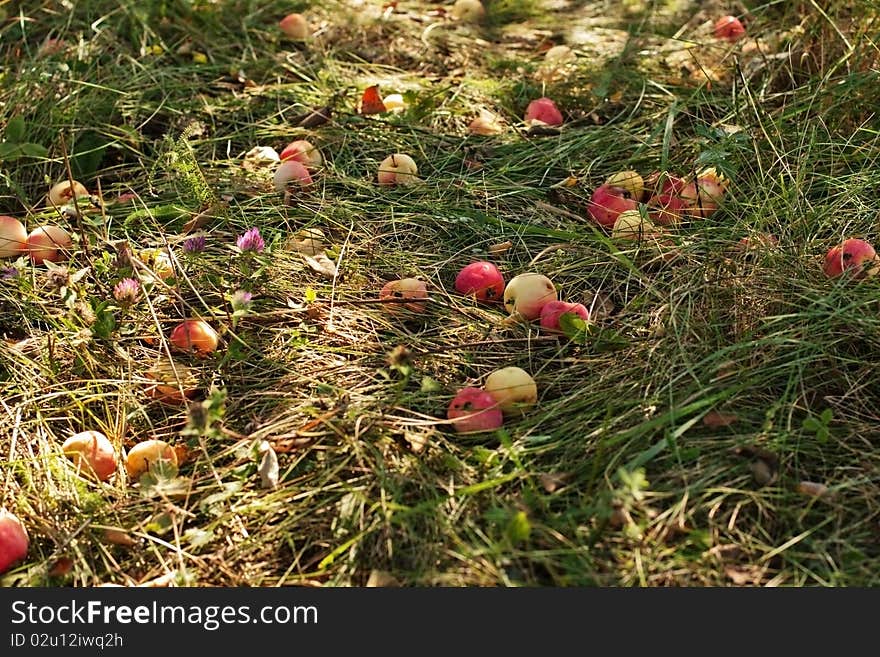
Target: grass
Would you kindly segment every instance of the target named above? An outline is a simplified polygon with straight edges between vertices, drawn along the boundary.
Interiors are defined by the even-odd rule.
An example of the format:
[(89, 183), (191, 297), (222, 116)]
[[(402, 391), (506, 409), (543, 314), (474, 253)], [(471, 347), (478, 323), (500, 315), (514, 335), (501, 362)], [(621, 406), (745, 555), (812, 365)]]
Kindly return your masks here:
[[(878, 81), (877, 4), (868, 2), (750, 4), (749, 41), (725, 49), (704, 32), (721, 3), (564, 3), (550, 12), (538, 2), (489, 2), (490, 21), (483, 27), (458, 25), (428, 12), (436, 6), (408, 1), (383, 14), (380, 3), (211, 1), (100, 2), (62, 11), (56, 2), (3, 4), (0, 118), (5, 142), (37, 144), (36, 156), (5, 152), (0, 168), (0, 210), (33, 226), (66, 221), (44, 203), (49, 186), (71, 174), (104, 200), (67, 224), (78, 243), (72, 258), (59, 272), (18, 260), (0, 283), (0, 502), (23, 520), (31, 536), (30, 553), (1, 580), (15, 586), (135, 584), (360, 586), (372, 581), (451, 586), (876, 585), (880, 508), (878, 282), (827, 279), (820, 268), (825, 252), (848, 236), (878, 241), (875, 170), (880, 156), (880, 133), (873, 93)], [(688, 171), (712, 164), (733, 181), (723, 207), (712, 218), (672, 229), (678, 257), (667, 261), (646, 245), (616, 243), (589, 221), (584, 208), (593, 188), (618, 169)], [(597, 329), (586, 342), (556, 337), (454, 293), (453, 281), (462, 265), (488, 257), (508, 277), (531, 269), (551, 276), (562, 298), (591, 304)], [(457, 436), (443, 419), (454, 391), (510, 364), (525, 368), (539, 383), (540, 404), (496, 433)], [(131, 482), (122, 469), (104, 485), (76, 471), (59, 448), (66, 436), (88, 428), (105, 432), (122, 452), (153, 436), (178, 446), (180, 471)], [(205, 317), (221, 334), (221, 349), (205, 358), (173, 353), (198, 379), (198, 394), (189, 406), (164, 404), (145, 395), (147, 369), (170, 351), (167, 337), (178, 320)], [(241, 158), (255, 144), (280, 148), (296, 138), (310, 139), (326, 157), (313, 189), (284, 202), (265, 173), (244, 171)], [(166, 247), (173, 253), (174, 278), (143, 287), (142, 299), (126, 310), (113, 299), (113, 287), (124, 275), (145, 279), (145, 250)], [(396, 316), (376, 300), (384, 282), (403, 276), (423, 277), (432, 297), (424, 313)], [(518, 123), (527, 102), (541, 94), (557, 98), (569, 121), (558, 135), (526, 136)], [(392, 151), (410, 153), (419, 164), (422, 186), (383, 190), (372, 181), (377, 164)], [(340, 274), (332, 280), (310, 269), (293, 245), (302, 229), (319, 229)], [(362, 117), (354, 109), (362, 89), (375, 82), (386, 93), (406, 93), (411, 106), (405, 113)], [(307, 45), (282, 40), (276, 22), (292, 9), (307, 12), (317, 33)], [(477, 107), (498, 112), (510, 128), (495, 138), (466, 136)], [(183, 225), (210, 205), (204, 253), (183, 253)], [(562, 72), (547, 70), (541, 49), (567, 40), (580, 57)], [(268, 249), (250, 260), (235, 250), (236, 237), (257, 225)], [(262, 442), (272, 445), (279, 461), (279, 486), (261, 487)], [(780, 245), (745, 256), (731, 247), (759, 231), (777, 235)], [(332, 105), (332, 121), (311, 130), (297, 126), (302, 115)], [(234, 315), (229, 296), (241, 288), (254, 293), (251, 311)], [(825, 484), (829, 494), (814, 498), (800, 492), (803, 481)], [(64, 40), (59, 51), (46, 51), (46, 38)]]

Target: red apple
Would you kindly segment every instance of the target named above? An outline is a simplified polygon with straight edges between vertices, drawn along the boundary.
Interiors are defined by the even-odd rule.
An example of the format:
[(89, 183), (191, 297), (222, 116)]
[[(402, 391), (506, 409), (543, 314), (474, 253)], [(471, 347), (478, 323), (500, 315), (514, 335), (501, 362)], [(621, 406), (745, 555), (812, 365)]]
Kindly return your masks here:
[(680, 198), (684, 201), (691, 215), (704, 218), (708, 217), (718, 209), (727, 187), (727, 182), (713, 167), (698, 174), (696, 180), (684, 185), (679, 193)]
[(551, 99), (544, 97), (530, 102), (525, 112), (524, 121), (527, 123), (539, 123), (551, 126), (558, 126), (563, 124), (563, 117), (556, 105)]
[(74, 197), (78, 198), (90, 195), (85, 186), (74, 180), (72, 183), (66, 179), (53, 185), (49, 192), (48, 197), (49, 204), (53, 206), (59, 207), (71, 202)]
[(607, 228), (612, 228), (619, 215), (625, 211), (638, 209), (638, 202), (630, 196), (628, 191), (622, 187), (603, 184), (595, 189), (587, 209), (591, 217), (600, 225)]
[(844, 241), (840, 246), (834, 247), (827, 252), (823, 268), (824, 273), (829, 277), (837, 277), (846, 272), (856, 279), (875, 275), (880, 269), (880, 259), (874, 249), (868, 242), (859, 239), (851, 238)]
[(25, 227), (18, 219), (4, 215), (0, 217), (0, 258), (17, 257), (27, 250), (27, 239), (28, 235)]
[(5, 509), (0, 509), (0, 573), (6, 572), (12, 565), (24, 558), (27, 554), (29, 543), (28, 535), (21, 521), (13, 514)]
[(714, 34), (716, 38), (733, 42), (743, 37), (746, 32), (745, 28), (739, 19), (731, 15), (727, 15), (718, 19), (714, 26)]
[(62, 450), (74, 463), (78, 469), (93, 475), (102, 481), (106, 481), (117, 469), (117, 459), (116, 452), (111, 442), (104, 434), (97, 431), (85, 431), (73, 435), (66, 439), (62, 446)]
[(277, 168), (273, 177), (273, 181), (276, 191), (282, 192), (288, 190), (288, 184), (295, 181), (300, 187), (305, 188), (310, 186), (313, 181), (309, 172), (305, 165), (298, 161), (290, 159), (282, 162)]
[(589, 311), (585, 306), (579, 303), (571, 303), (557, 300), (549, 302), (542, 308), (540, 316), (540, 324), (543, 328), (556, 331), (561, 331), (559, 321), (562, 314), (569, 313), (574, 313), (585, 321), (589, 321)]
[(417, 176), (418, 172), (418, 168), (414, 160), (406, 154), (396, 153), (389, 156), (382, 161), (379, 166), (377, 176), (379, 184), (384, 185), (411, 185), (421, 181)]
[(688, 212), (688, 207), (685, 201), (677, 195), (668, 193), (663, 193), (653, 197), (648, 201), (649, 215), (650, 219), (657, 224), (664, 225), (674, 225), (680, 223), (682, 219)]
[(478, 301), (487, 302), (497, 301), (503, 297), (505, 282), (503, 276), (494, 264), (484, 261), (478, 261), (465, 266), (456, 277), (455, 284), (456, 291), (465, 295), (474, 295)]
[(540, 314), (544, 305), (557, 299), (557, 291), (551, 280), (544, 275), (529, 272), (517, 275), (505, 286), (503, 299), (505, 308), (512, 314), (517, 314), (529, 321), (536, 319)]
[(489, 393), (484, 390), (472, 387), (467, 387), (460, 390), (449, 404), (447, 411), (447, 418), (454, 421), (453, 426), (457, 432), (462, 433), (489, 431), (499, 428), (503, 423), (503, 415), (495, 398)]
[(175, 470), (178, 464), (177, 454), (173, 447), (162, 440), (150, 439), (139, 443), (132, 447), (126, 456), (125, 465), (126, 471), (130, 479), (137, 479), (156, 465), (161, 464), (166, 464)]
[(484, 385), (484, 390), (494, 398), (503, 414), (515, 414), (526, 410), (536, 404), (538, 397), (537, 387), (533, 378), (524, 369), (514, 366), (510, 366), (493, 371), (487, 378)]
[[(427, 299), (428, 295), (425, 282), (415, 278), (405, 278), (397, 280), (390, 281), (384, 285), (379, 294), (379, 299), (411, 299), (420, 300)], [(408, 303), (389, 303), (383, 304), (384, 308), (389, 312), (398, 312), (402, 307), (411, 311), (419, 313), (424, 312), (426, 305), (424, 301), (415, 301)]]
[(307, 39), (311, 34), (311, 28), (308, 22), (302, 14), (296, 13), (292, 13), (287, 15), (279, 21), (279, 27), (284, 34), (292, 39), (301, 40)]
[(63, 228), (53, 225), (45, 225), (35, 229), (27, 236), (27, 250), (33, 263), (39, 265), (45, 261), (56, 262), (66, 259), (68, 250), (72, 247), (72, 238)]
[(174, 347), (182, 351), (194, 351), (202, 356), (215, 351), (218, 345), (219, 338), (214, 329), (206, 321), (189, 319), (182, 322), (173, 329), (170, 336), (170, 341)]
[(295, 140), (286, 146), (279, 155), (281, 161), (293, 160), (302, 163), (308, 170), (314, 170), (322, 166), (323, 162), (323, 158), (319, 150), (306, 140)]

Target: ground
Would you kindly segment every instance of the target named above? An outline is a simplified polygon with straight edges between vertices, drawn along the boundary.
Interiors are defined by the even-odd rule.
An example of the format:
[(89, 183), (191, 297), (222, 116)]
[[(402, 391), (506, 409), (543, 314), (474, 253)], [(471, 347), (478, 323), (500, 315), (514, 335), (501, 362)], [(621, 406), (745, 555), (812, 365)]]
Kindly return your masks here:
[[(32, 228), (57, 223), (74, 235), (71, 259), (54, 266), (9, 257), (0, 284), (0, 503), (21, 519), (31, 538), (27, 557), (0, 577), (5, 585), (442, 586), (877, 585), (880, 550), (880, 322), (877, 279), (823, 274), (825, 253), (848, 237), (878, 241), (878, 79), (877, 6), (871, 3), (592, 2), (489, 0), (483, 23), (465, 24), (440, 2), (183, 0), (70, 3), (46, 0), (3, 4), (0, 172), (0, 210)], [(671, 228), (664, 242), (614, 240), (586, 212), (591, 192), (615, 171), (693, 173), (711, 166), (730, 181), (720, 210)], [(494, 261), (507, 279), (530, 270), (549, 276), (562, 298), (591, 308), (587, 332), (553, 333), (455, 292), (455, 274), (476, 259)], [(538, 382), (539, 403), (492, 432), (459, 435), (445, 419), (454, 393), (506, 365), (522, 367)], [(104, 432), (122, 456), (147, 438), (175, 446), (179, 465), (130, 478), (122, 466), (104, 483), (77, 469), (60, 447), (68, 436), (87, 429)], [(280, 194), (272, 184), (273, 166), (250, 165), (245, 156), (256, 145), (281, 149), (295, 139), (308, 139), (324, 155), (310, 188)], [(149, 396), (152, 369), (169, 357), (192, 372), (192, 400), (178, 404)], [(205, 356), (175, 351), (168, 336), (183, 318), (204, 318), (219, 334), (219, 349)], [(415, 313), (378, 300), (383, 284), (405, 276), (424, 280), (430, 300)], [(422, 183), (395, 189), (377, 185), (376, 167), (390, 153), (409, 153)], [(522, 117), (530, 100), (554, 98), (566, 119), (560, 129), (529, 130)], [(64, 215), (46, 202), (50, 185), (72, 177), (89, 189)], [(373, 84), (382, 95), (403, 94), (404, 112), (360, 113), (362, 93)], [(714, 38), (713, 21), (727, 13), (741, 17), (747, 37), (733, 43)], [(303, 12), (313, 32), (305, 42), (285, 38), (277, 23), (290, 12)], [(504, 129), (492, 137), (469, 134), (468, 124), (482, 109), (498, 116)], [(256, 226), (266, 244), (262, 253), (242, 253), (236, 240)], [(544, 53), (560, 43), (572, 47), (575, 60), (551, 66)], [(127, 276), (141, 282), (134, 304), (113, 293)], [(160, 278), (156, 248), (170, 255), (170, 278)], [(204, 250), (192, 252), (192, 237), (205, 236)]]

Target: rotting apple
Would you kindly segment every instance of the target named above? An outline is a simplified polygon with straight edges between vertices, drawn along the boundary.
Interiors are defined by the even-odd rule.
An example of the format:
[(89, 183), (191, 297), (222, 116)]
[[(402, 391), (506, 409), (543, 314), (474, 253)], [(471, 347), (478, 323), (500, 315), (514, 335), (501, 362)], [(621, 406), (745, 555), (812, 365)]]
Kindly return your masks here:
[(731, 15), (727, 15), (720, 18), (715, 22), (713, 31), (716, 38), (726, 40), (732, 42), (736, 41), (745, 36), (746, 30), (742, 23), (737, 17)]
[(827, 252), (824, 263), (823, 270), (827, 277), (834, 278), (846, 273), (854, 279), (859, 279), (876, 275), (880, 269), (880, 259), (871, 244), (861, 239), (849, 238), (840, 245), (832, 248)]
[(57, 183), (50, 188), (48, 195), (48, 201), (50, 205), (58, 208), (71, 202), (73, 198), (88, 197), (89, 193), (86, 187), (77, 181), (64, 180)]
[(503, 414), (495, 398), (485, 390), (473, 387), (467, 387), (460, 390), (451, 401), (447, 410), (447, 419), (452, 420), (454, 429), (459, 433), (468, 433), (490, 431), (499, 428), (503, 423)]
[(505, 282), (503, 276), (495, 264), (485, 261), (479, 261), (468, 264), (460, 270), (455, 281), (455, 290), (461, 294), (474, 296), (478, 302), (492, 302), (500, 300), (504, 295)]
[(562, 125), (564, 120), (561, 113), (552, 99), (546, 97), (542, 97), (531, 101), (527, 107), (525, 112), (524, 119), (526, 123), (533, 124), (538, 123), (550, 126), (557, 126)]
[(538, 273), (529, 272), (520, 274), (511, 279), (505, 287), (503, 297), (505, 307), (512, 315), (516, 314), (529, 321), (536, 319), (540, 314), (544, 305), (558, 298), (556, 288), (548, 277)]
[(394, 153), (383, 160), (378, 167), (377, 179), (380, 185), (400, 185), (404, 186), (414, 184), (421, 181), (418, 177), (418, 168), (413, 158), (408, 155), (400, 153)]
[(45, 225), (34, 229), (27, 237), (26, 244), (27, 251), (33, 263), (39, 265), (45, 261), (58, 262), (67, 258), (67, 253), (72, 245), (72, 238), (66, 230), (56, 225)]
[(117, 458), (116, 451), (112, 443), (103, 433), (92, 430), (87, 430), (73, 435), (66, 439), (62, 446), (62, 451), (71, 459), (78, 469), (96, 477), (99, 481), (106, 481), (117, 470)]
[(196, 395), (198, 379), (190, 368), (167, 358), (160, 358), (144, 375), (154, 381), (145, 390), (146, 395), (152, 398), (171, 405), (184, 403)]
[(380, 300), (403, 299), (415, 301), (403, 303), (386, 303), (382, 306), (389, 312), (396, 312), (403, 308), (418, 313), (424, 312), (426, 305), (424, 300), (428, 298), (426, 283), (420, 279), (409, 277), (387, 282), (380, 291), (379, 296)]
[(296, 182), (302, 188), (308, 188), (313, 182), (311, 175), (305, 165), (296, 160), (285, 160), (278, 165), (273, 177), (273, 183), (276, 191), (280, 192), (287, 191), (291, 182)]
[(604, 184), (596, 188), (592, 194), (587, 209), (590, 216), (600, 225), (606, 228), (612, 228), (619, 215), (623, 212), (629, 210), (637, 210), (638, 202), (630, 196), (629, 192), (622, 187)]
[(19, 257), (27, 248), (27, 242), (28, 234), (26, 229), (22, 222), (13, 217), (2, 215), (0, 218), (0, 258)]
[(304, 40), (309, 38), (312, 32), (311, 27), (305, 17), (299, 13), (292, 13), (287, 15), (279, 21), (279, 27), (284, 35), (292, 39), (299, 40)]
[(571, 313), (576, 315), (585, 321), (589, 321), (589, 310), (582, 304), (558, 300), (556, 301), (551, 301), (542, 308), (540, 316), (540, 324), (542, 328), (554, 331), (561, 331), (560, 320), (562, 314)]
[(292, 160), (299, 162), (311, 171), (321, 167), (323, 163), (323, 158), (319, 150), (307, 140), (296, 140), (291, 142), (280, 152), (279, 157), (282, 162)]
[(484, 384), (484, 390), (492, 396), (504, 414), (511, 414), (523, 412), (537, 403), (538, 395), (536, 383), (531, 375), (522, 368), (514, 366), (509, 366), (494, 371), (487, 378)]
[(158, 466), (166, 465), (170, 470), (176, 470), (178, 463), (177, 454), (173, 447), (164, 441), (156, 439), (150, 439), (136, 444), (127, 453), (125, 461), (125, 468), (129, 478), (136, 480), (143, 474)]
[(26, 557), (29, 545), (29, 539), (23, 524), (14, 514), (5, 509), (0, 509), (0, 573), (5, 572), (13, 565)]
[(170, 335), (170, 341), (176, 349), (187, 352), (195, 352), (201, 355), (206, 355), (216, 350), (219, 342), (219, 337), (215, 330), (204, 320), (188, 319), (175, 326)]

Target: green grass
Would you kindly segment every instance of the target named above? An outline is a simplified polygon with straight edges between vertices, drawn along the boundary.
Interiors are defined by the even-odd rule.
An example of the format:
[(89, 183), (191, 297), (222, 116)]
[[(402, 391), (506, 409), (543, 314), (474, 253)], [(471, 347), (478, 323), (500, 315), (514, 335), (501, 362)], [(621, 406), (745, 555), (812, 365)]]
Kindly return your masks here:
[[(725, 50), (701, 31), (714, 14), (708, 3), (630, 3), (605, 16), (607, 3), (574, 2), (547, 12), (539, 2), (493, 2), (486, 26), (463, 26), (427, 13), (436, 5), (402, 1), (393, 14), (345, 3), (168, 0), (156, 3), (94, 1), (60, 13), (54, 3), (6, 3), (1, 38), (0, 126), (6, 142), (38, 144), (36, 155), (5, 155), (0, 164), (0, 210), (27, 224), (66, 223), (78, 246), (61, 274), (10, 259), (17, 275), (0, 281), (0, 503), (23, 519), (32, 539), (28, 558), (1, 578), (17, 586), (165, 583), (201, 585), (365, 585), (374, 571), (389, 573), (398, 584), (462, 586), (877, 585), (880, 460), (880, 319), (877, 281), (828, 280), (820, 268), (825, 252), (848, 236), (878, 242), (875, 171), (879, 157), (877, 3), (779, 3), (751, 4), (748, 30), (762, 39)], [(615, 242), (591, 223), (584, 209), (593, 188), (618, 169), (689, 171), (714, 165), (732, 180), (724, 205), (713, 217), (670, 230), (679, 256), (667, 261), (646, 245)], [(455, 294), (453, 279), (462, 265), (488, 257), (509, 277), (531, 269), (551, 276), (562, 298), (590, 304), (598, 292), (613, 304), (584, 344), (505, 320), (505, 313)], [(539, 405), (493, 434), (456, 435), (443, 420), (454, 391), (510, 364), (525, 368), (538, 381)], [(151, 436), (167, 440), (187, 455), (175, 477), (130, 482), (123, 468), (105, 485), (76, 472), (59, 447), (67, 435), (89, 428), (105, 432), (122, 452)], [(199, 379), (199, 392), (189, 407), (164, 404), (145, 396), (145, 372), (168, 350), (167, 335), (180, 318), (205, 317), (221, 334), (221, 349), (206, 358), (174, 353)], [(246, 172), (241, 159), (255, 144), (280, 148), (297, 137), (311, 140), (326, 158), (313, 189), (287, 201), (272, 189), (271, 172)], [(113, 300), (113, 287), (123, 276), (144, 275), (125, 254), (168, 246), (174, 257), (174, 278), (152, 286), (126, 311)], [(375, 300), (386, 280), (420, 275), (432, 297), (422, 314), (397, 317)], [(65, 156), (74, 176), (105, 202), (68, 221), (45, 204), (48, 187), (67, 176)], [(519, 120), (528, 101), (542, 94), (557, 98), (569, 121), (558, 136), (526, 137)], [(307, 267), (290, 238), (306, 227), (321, 230), (340, 275), (332, 281)], [(373, 182), (377, 163), (394, 151), (414, 156), (423, 185), (388, 190)], [(374, 82), (411, 100), (407, 112), (363, 117), (355, 109), (362, 89)], [(291, 10), (305, 11), (318, 31), (307, 45), (282, 40), (276, 21)], [(547, 72), (540, 53), (547, 44), (582, 38), (585, 29), (594, 41), (569, 41), (580, 57), (561, 73)], [(204, 253), (184, 254), (182, 225), (213, 204)], [(479, 107), (497, 111), (509, 129), (494, 138), (468, 137), (466, 126)], [(236, 237), (259, 226), (268, 250), (251, 263), (234, 250)], [(261, 488), (261, 441), (273, 443), (279, 460), (279, 487)], [(774, 233), (780, 245), (746, 256), (734, 248), (740, 237)], [(299, 117), (324, 104), (333, 106), (333, 120), (312, 130), (296, 126)], [(254, 294), (252, 311), (235, 317), (228, 298), (238, 288)], [(824, 483), (830, 494), (815, 499), (798, 492), (800, 481)], [(46, 38), (64, 39), (60, 52), (40, 50)], [(670, 56), (697, 43), (703, 44), (681, 60)]]

